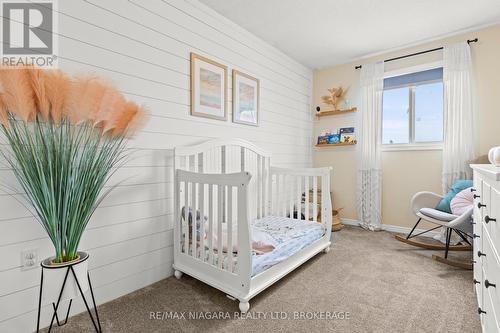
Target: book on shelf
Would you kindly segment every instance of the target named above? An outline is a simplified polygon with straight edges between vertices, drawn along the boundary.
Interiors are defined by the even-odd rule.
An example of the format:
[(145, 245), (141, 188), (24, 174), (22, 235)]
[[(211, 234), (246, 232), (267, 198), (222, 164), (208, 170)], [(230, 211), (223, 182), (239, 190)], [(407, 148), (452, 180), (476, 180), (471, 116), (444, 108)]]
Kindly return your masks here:
[(356, 138), (355, 131), (354, 127), (349, 127), (345, 128), (341, 128), (339, 131), (340, 137), (340, 143), (352, 143), (356, 141)]

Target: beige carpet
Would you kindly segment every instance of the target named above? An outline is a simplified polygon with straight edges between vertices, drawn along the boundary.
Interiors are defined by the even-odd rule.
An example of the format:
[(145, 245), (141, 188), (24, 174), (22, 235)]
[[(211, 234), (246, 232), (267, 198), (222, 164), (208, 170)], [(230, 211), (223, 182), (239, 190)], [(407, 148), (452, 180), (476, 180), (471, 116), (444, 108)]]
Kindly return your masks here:
[[(347, 227), (338, 233), (334, 233), (335, 243), (329, 254), (320, 254), (250, 301), (250, 314), (271, 316), (271, 312), (284, 312), (285, 319), (236, 319), (204, 320), (172, 319), (158, 320), (150, 319), (150, 312), (189, 312), (205, 312), (221, 311), (232, 316), (238, 309), (238, 303), (230, 300), (221, 292), (185, 275), (179, 281), (172, 277), (99, 307), (103, 330), (107, 332), (268, 332), (444, 332), (481, 332), (472, 282), (472, 272), (450, 267), (431, 260), (432, 251), (417, 249), (397, 241), (387, 232), (372, 233), (353, 227)], [(88, 315), (84, 313), (70, 319), (67, 325), (52, 331), (57, 332), (93, 332)], [(293, 320), (294, 312), (302, 312), (319, 315), (322, 310), (332, 316), (337, 312), (349, 312), (349, 319)], [(455, 253), (451, 255), (467, 256), (471, 253)]]

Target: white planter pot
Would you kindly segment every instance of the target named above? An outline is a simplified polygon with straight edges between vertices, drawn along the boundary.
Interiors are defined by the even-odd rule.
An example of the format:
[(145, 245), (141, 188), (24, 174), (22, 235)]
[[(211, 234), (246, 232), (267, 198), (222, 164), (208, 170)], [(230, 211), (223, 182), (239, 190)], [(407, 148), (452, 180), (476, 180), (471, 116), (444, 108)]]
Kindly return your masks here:
[(494, 147), (490, 149), (488, 154), (488, 158), (491, 164), (496, 165), (494, 166), (500, 167), (500, 146), (496, 147)]
[(78, 286), (75, 279), (75, 275), (78, 281), (83, 294), (89, 289), (89, 285), (87, 276), (88, 270), (88, 261), (89, 255), (84, 252), (78, 252), (80, 258), (71, 262), (60, 264), (53, 264), (50, 262), (56, 258), (54, 257), (48, 258), (42, 261), (43, 279), (43, 298), (45, 302), (50, 302), (57, 303), (64, 281), (66, 274), (67, 274), (66, 282), (64, 288), (61, 298), (62, 301), (76, 298), (80, 293)]

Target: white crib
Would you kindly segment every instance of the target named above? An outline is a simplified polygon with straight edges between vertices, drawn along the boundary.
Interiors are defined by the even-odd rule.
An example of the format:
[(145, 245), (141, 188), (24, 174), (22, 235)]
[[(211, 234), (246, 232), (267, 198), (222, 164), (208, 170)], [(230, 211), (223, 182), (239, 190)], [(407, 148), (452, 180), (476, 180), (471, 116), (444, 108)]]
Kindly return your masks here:
[[(321, 251), (328, 252), (330, 248), (332, 213), (330, 194), (330, 168), (287, 169), (271, 167), (270, 154), (262, 150), (251, 143), (240, 139), (218, 139), (193, 146), (176, 148), (174, 155), (175, 171), (174, 268), (176, 277), (180, 278), (185, 273), (224, 292), (231, 298), (239, 300), (239, 308), (243, 313), (249, 310), (249, 300)], [(323, 236), (292, 256), (252, 277), (251, 221), (268, 216), (293, 217), (296, 211), (303, 212), (305, 219), (322, 223), (325, 231)], [(194, 214), (193, 221), (182, 217), (182, 207), (186, 207), (186, 217), (189, 208)], [(321, 212), (317, 212), (318, 202), (318, 193), (321, 188)], [(197, 210), (201, 219), (200, 224), (196, 220)], [(237, 251), (228, 250), (233, 248), (237, 241)], [(222, 239), (225, 228), (225, 241)], [(217, 250), (225, 247), (227, 251)], [(298, 219), (302, 218), (299, 212)]]

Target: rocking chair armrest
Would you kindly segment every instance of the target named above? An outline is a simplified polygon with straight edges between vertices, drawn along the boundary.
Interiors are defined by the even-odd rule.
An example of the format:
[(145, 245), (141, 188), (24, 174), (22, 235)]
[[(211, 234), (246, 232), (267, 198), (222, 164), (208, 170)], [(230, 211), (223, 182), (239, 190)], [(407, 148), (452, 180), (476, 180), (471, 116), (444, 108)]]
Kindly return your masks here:
[(415, 214), (419, 212), (421, 208), (433, 208), (437, 206), (437, 205), (443, 197), (443, 196), (440, 195), (432, 192), (426, 191), (416, 193), (412, 198), (411, 201), (411, 208)]

